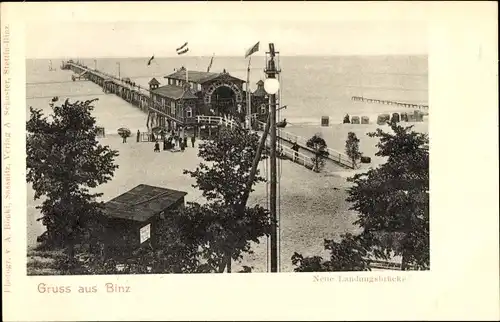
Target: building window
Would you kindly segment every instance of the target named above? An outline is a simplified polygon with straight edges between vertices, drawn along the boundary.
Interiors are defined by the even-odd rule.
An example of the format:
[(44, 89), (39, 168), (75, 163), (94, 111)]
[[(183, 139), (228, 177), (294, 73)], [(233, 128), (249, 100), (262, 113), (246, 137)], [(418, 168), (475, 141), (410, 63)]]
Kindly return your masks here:
[(192, 109), (193, 108), (190, 107), (186, 108), (186, 116), (187, 118), (191, 118), (192, 116)]
[(173, 100), (171, 103), (171, 109), (170, 113), (171, 115), (175, 115), (175, 111), (176, 111), (175, 107), (175, 103)]
[(267, 110), (267, 105), (265, 104), (261, 104), (260, 106), (261, 110), (260, 113), (262, 114), (266, 114)]

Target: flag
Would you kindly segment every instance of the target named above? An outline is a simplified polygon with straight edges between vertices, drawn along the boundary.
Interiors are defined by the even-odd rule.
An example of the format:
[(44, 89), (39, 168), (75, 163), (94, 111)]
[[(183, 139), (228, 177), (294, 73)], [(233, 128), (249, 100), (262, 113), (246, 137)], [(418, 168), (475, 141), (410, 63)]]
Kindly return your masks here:
[(148, 61), (147, 65), (149, 66), (153, 60), (154, 58), (154, 54)]
[(187, 53), (189, 50), (188, 46), (188, 42), (185, 42), (184, 44), (176, 49), (178, 55), (181, 55)]
[(209, 65), (207, 69), (207, 73), (208, 71), (209, 73), (212, 66), (214, 56), (214, 54), (211, 58)]
[(246, 58), (256, 52), (259, 51), (259, 46), (260, 42), (261, 41), (257, 42), (254, 46), (247, 50), (245, 54), (245, 58)]

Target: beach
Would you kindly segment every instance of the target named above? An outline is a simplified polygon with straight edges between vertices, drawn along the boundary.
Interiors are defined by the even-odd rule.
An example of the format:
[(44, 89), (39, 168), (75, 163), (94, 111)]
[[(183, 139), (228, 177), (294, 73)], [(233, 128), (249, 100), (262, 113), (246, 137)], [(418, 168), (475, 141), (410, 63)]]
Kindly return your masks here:
[[(377, 113), (414, 112), (410, 109), (351, 102), (350, 95), (357, 95), (410, 102), (426, 103), (426, 83), (415, 86), (417, 76), (411, 76), (412, 71), (406, 71), (407, 78), (384, 77), (380, 74), (392, 72), (381, 67), (370, 74), (364, 69), (353, 63), (345, 64), (344, 69), (325, 60), (318, 60), (316, 65), (310, 64), (303, 68), (303, 73), (297, 68), (284, 73), (284, 88), (283, 103), (289, 106), (282, 114), (290, 123), (284, 130), (308, 138), (318, 133), (323, 137), (330, 148), (344, 152), (348, 132), (353, 131), (360, 140), (360, 152), (372, 158), (371, 164), (364, 164), (358, 172), (381, 164), (384, 160), (375, 156), (377, 139), (368, 137), (366, 133), (388, 127), (375, 124)], [(146, 114), (114, 95), (105, 95), (97, 85), (89, 82), (67, 82), (72, 72), (64, 71), (46, 72), (42, 62), (36, 62), (31, 69), (27, 67), (27, 109), (31, 106), (42, 109), (46, 114), (50, 112), (48, 104), (53, 95), (62, 99), (81, 100), (99, 98), (95, 105), (94, 115), (99, 126), (105, 127), (107, 137), (99, 139), (101, 143), (119, 151), (116, 162), (119, 166), (112, 180), (95, 190), (103, 193), (102, 201), (107, 201), (141, 184), (159, 186), (188, 192), (186, 201), (202, 202), (201, 193), (192, 187), (194, 180), (181, 172), (185, 169), (195, 169), (201, 160), (197, 156), (197, 148), (188, 147), (185, 152), (174, 153), (166, 151), (154, 154), (152, 142), (135, 142), (135, 131), (146, 129)], [(286, 159), (279, 162), (279, 180), (280, 272), (293, 272), (291, 257), (295, 251), (304, 255), (324, 255), (323, 239), (335, 239), (345, 232), (355, 232), (359, 229), (351, 224), (357, 216), (345, 201), (349, 184), (345, 180), (356, 171), (340, 168), (328, 162), (323, 172), (316, 173)], [(252, 246), (253, 254), (246, 255), (241, 263), (233, 263), (233, 272), (244, 265), (252, 267), (254, 272), (267, 272), (267, 241), (264, 237), (260, 243)], [(28, 185), (27, 215), (28, 219), (28, 247), (34, 247), (37, 238), (43, 231), (43, 226), (35, 220), (40, 216), (35, 208), (41, 201), (33, 201), (33, 189)], [(361, 76), (352, 80), (359, 87), (343, 85), (341, 93), (333, 91), (338, 80), (331, 85), (326, 80), (324, 74), (325, 64), (333, 65), (332, 75), (361, 73), (369, 79), (366, 84), (360, 83)], [(267, 205), (266, 183), (260, 183), (250, 197), (249, 206), (256, 203)], [(340, 124), (346, 112), (352, 116), (369, 116), (372, 124)], [(124, 144), (115, 131), (122, 126), (131, 129), (133, 135)], [(417, 132), (428, 132), (427, 117), (423, 123), (410, 123)], [(322, 115), (330, 115), (330, 125), (326, 127), (319, 126)], [(132, 68), (122, 61), (122, 71), (125, 75)], [(262, 161), (259, 168), (263, 176), (267, 167)], [(322, 71), (319, 77), (313, 78), (310, 73)], [(382, 89), (373, 89), (376, 80)], [(111, 63), (97, 62), (102, 66), (111, 66)], [(331, 88), (320, 87), (327, 82)], [(147, 71), (135, 71), (136, 76)], [(148, 76), (137, 80), (150, 80)], [(228, 65), (235, 63), (229, 59)], [(300, 82), (305, 78), (308, 82)]]

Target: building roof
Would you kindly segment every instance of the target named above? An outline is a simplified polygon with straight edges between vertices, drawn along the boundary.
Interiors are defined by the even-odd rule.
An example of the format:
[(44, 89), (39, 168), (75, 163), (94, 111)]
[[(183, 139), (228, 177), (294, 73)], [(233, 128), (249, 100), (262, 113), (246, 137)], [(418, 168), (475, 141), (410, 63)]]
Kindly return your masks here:
[(129, 191), (112, 199), (105, 204), (105, 216), (112, 218), (118, 218), (142, 222), (147, 220), (161, 211), (167, 209), (180, 200), (187, 194), (186, 192), (141, 184)]
[(148, 84), (151, 85), (160, 85), (159, 81), (155, 78), (152, 78), (149, 82)]
[(183, 87), (171, 85), (165, 85), (151, 91), (152, 92), (158, 95), (169, 98), (177, 100), (178, 99), (198, 99), (198, 97), (194, 95), (191, 91), (185, 91)]
[[(223, 75), (226, 75), (231, 78), (236, 79), (240, 81), (245, 82), (245, 81), (238, 78), (230, 75), (227, 73), (217, 73), (198, 71), (192, 71), (188, 70), (188, 81), (201, 84), (210, 81), (219, 77)], [(168, 78), (180, 80), (186, 80), (186, 70), (179, 70), (175, 72), (164, 77), (164, 78)]]

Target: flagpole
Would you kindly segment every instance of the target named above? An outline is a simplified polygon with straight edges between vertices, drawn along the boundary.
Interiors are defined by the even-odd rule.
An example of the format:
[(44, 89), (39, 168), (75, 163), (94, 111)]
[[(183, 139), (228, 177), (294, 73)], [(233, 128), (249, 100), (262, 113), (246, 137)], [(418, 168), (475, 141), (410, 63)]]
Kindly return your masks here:
[(249, 56), (249, 59), (247, 71), (247, 82), (246, 86), (247, 100), (247, 127), (250, 131), (251, 127), (251, 102), (250, 83), (250, 72), (251, 60), (251, 56)]

